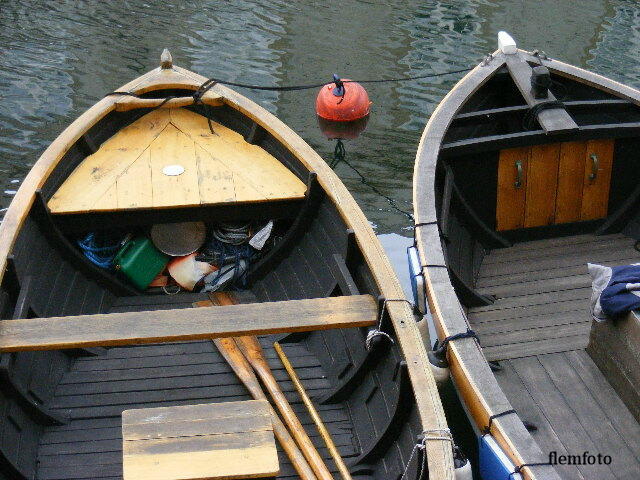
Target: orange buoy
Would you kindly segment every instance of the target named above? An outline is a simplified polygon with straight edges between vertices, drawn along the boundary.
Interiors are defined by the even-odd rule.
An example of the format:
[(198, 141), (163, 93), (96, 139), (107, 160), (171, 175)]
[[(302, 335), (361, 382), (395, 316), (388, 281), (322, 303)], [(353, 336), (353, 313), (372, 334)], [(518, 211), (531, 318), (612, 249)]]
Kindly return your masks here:
[(323, 86), (319, 92), (316, 101), (316, 111), (319, 116), (325, 119), (340, 122), (357, 120), (368, 115), (371, 103), (365, 89), (359, 83), (348, 81), (348, 79), (341, 80), (338, 76), (334, 74), (334, 82)]

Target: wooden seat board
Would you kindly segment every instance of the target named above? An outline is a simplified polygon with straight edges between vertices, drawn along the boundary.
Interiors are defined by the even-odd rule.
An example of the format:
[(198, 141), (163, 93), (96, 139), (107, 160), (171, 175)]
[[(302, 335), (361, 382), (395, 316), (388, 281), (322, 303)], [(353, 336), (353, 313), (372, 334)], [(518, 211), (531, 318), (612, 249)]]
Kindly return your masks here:
[(97, 346), (157, 343), (176, 341), (302, 331), (337, 328), (373, 326), (377, 320), (377, 303), (371, 295), (348, 296), (236, 305), (212, 308), (196, 308), (177, 310), (159, 310), (151, 314), (144, 312), (118, 313), (41, 318), (3, 321), (0, 327), (0, 351), (45, 350)]
[[(51, 212), (56, 214), (153, 208), (184, 207), (225, 203), (299, 199), (305, 197), (306, 185), (283, 164), (259, 146), (248, 143), (240, 134), (216, 122), (212, 122), (212, 134), (206, 118), (183, 108), (154, 110), (121, 130), (101, 145), (97, 152), (82, 161), (48, 202)], [(182, 174), (174, 176), (164, 175), (163, 168), (169, 165), (180, 165), (185, 169)]]
[(126, 410), (122, 413), (123, 459), (123, 476), (125, 480), (159, 479), (171, 480), (222, 479), (271, 477), (279, 473), (278, 457), (273, 430), (270, 404), (265, 400), (242, 401)]

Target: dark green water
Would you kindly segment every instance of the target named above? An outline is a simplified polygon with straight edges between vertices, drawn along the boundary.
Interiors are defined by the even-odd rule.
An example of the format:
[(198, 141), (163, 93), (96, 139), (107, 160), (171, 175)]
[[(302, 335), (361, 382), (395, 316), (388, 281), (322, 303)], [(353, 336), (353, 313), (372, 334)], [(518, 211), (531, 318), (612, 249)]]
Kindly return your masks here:
[[(67, 124), (106, 93), (157, 65), (161, 49), (169, 47), (176, 63), (204, 75), (257, 84), (278, 85), (315, 82), (330, 79), (333, 72), (353, 78), (382, 78), (448, 71), (472, 66), (496, 47), (496, 31), (503, 29), (512, 33), (522, 48), (538, 48), (559, 59), (588, 68), (635, 86), (640, 86), (640, 14), (634, 0), (530, 1), (525, 0), (411, 1), (255, 1), (224, 1), (160, 2), (155, 0), (122, 2), (74, 1), (41, 2), (20, 0), (0, 1), (0, 184), (8, 184), (7, 191), (14, 189), (46, 146)], [(413, 161), (421, 130), (438, 102), (461, 75), (368, 87), (373, 107), (368, 129), (360, 138), (347, 144), (348, 159), (378, 188), (410, 212)], [(326, 140), (318, 129), (313, 109), (316, 91), (276, 93), (272, 92), (242, 91), (277, 115), (329, 160), (335, 143)], [(379, 234), (391, 233), (410, 237), (409, 221), (373, 192), (344, 164), (335, 169), (356, 198)]]

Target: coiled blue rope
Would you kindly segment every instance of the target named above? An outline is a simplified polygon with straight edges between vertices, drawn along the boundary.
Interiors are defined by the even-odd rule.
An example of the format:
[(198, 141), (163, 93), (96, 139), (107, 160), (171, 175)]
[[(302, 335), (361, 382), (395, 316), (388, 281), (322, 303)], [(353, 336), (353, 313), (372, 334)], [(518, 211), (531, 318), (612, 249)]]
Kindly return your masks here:
[(83, 253), (86, 258), (99, 267), (105, 269), (113, 269), (113, 261), (117, 253), (121, 246), (121, 241), (115, 244), (99, 246), (97, 244), (95, 233), (89, 233), (84, 238), (77, 240), (77, 242)]

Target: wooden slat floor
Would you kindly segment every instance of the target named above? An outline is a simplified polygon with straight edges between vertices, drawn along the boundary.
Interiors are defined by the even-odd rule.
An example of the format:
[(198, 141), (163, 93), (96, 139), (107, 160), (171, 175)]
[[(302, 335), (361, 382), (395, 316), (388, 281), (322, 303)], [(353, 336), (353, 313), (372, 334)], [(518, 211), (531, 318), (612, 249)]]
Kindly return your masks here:
[(481, 293), (496, 295), (496, 302), (489, 306), (468, 309), (468, 319), (478, 335), (488, 360), (499, 360), (503, 370), (495, 372), (496, 378), (521, 419), (533, 423), (538, 429), (531, 434), (545, 454), (555, 451), (559, 455), (581, 455), (585, 452), (612, 456), (612, 465), (557, 465), (561, 478), (581, 480), (602, 479), (640, 479), (640, 426), (586, 352), (591, 321), (589, 310), (591, 289), (586, 262), (599, 263), (611, 266), (640, 261), (640, 254), (633, 249), (634, 240), (621, 235), (596, 236), (581, 235), (521, 243), (510, 248), (494, 250), (484, 259), (476, 285)]
[[(210, 341), (193, 342), (109, 348), (103, 356), (78, 358), (72, 368), (63, 378), (57, 389), (51, 410), (70, 417), (71, 421), (67, 425), (46, 427), (39, 448), (37, 478), (41, 480), (96, 479), (122, 479), (122, 447), (121, 412), (127, 409), (244, 400), (252, 399)], [(276, 378), (321, 454), (332, 471), (337, 472), (328, 453), (295, 389), (272, 347), (274, 336), (261, 338), (263, 348)], [(355, 456), (359, 453), (347, 407), (342, 404), (316, 405), (344, 458)], [(301, 345), (292, 343), (282, 345), (311, 396), (322, 395), (329, 385), (324, 372), (316, 357)], [(157, 296), (159, 304), (148, 303), (154, 299), (136, 297), (136, 305), (128, 305), (122, 302), (111, 310), (116, 311), (148, 310), (168, 308), (167, 302), (172, 301), (171, 308), (189, 307), (194, 301), (206, 299), (206, 295), (186, 294), (173, 297)], [(296, 477), (295, 471), (279, 447), (281, 471), (279, 478)]]
[(583, 349), (569, 352), (544, 354), (502, 361), (502, 370), (494, 374), (520, 419), (533, 423), (538, 429), (531, 434), (546, 456), (554, 450), (559, 455), (582, 455), (584, 451), (592, 455), (610, 455), (612, 459), (611, 465), (556, 465), (562, 479), (589, 480), (611, 480), (615, 479), (634, 480), (640, 478), (640, 425), (619, 398), (602, 373)]
[(472, 328), (479, 334), (484, 353), (489, 360), (498, 360), (581, 349), (587, 345), (591, 319), (589, 312), (591, 289), (586, 262), (615, 266), (640, 261), (640, 253), (633, 248), (634, 240), (619, 234), (605, 236), (583, 235), (519, 243), (509, 248), (493, 250), (485, 259), (480, 269), (476, 285), (479, 293), (496, 296), (496, 301), (491, 305), (469, 309), (468, 318)]

